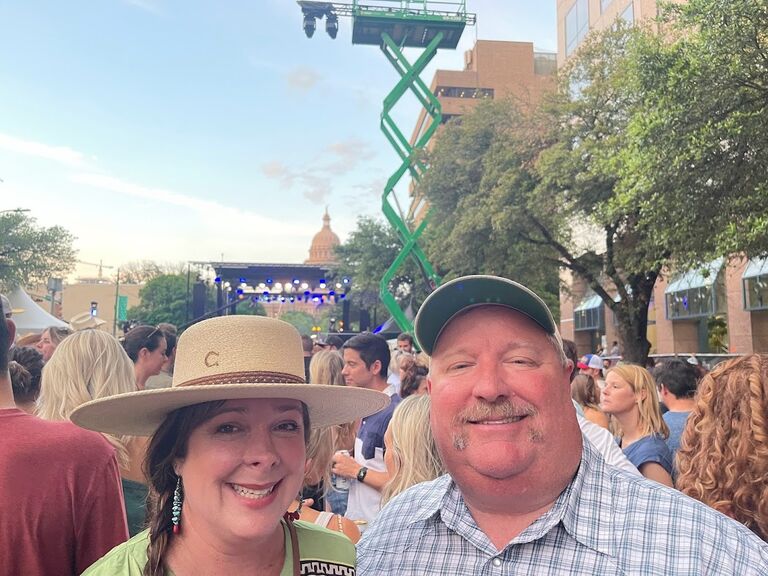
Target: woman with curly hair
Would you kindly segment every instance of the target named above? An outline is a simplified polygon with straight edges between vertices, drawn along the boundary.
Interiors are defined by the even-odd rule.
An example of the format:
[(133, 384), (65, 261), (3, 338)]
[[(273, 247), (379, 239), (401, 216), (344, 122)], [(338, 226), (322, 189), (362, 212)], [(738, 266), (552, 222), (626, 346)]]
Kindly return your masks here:
[(665, 485), (672, 487), (672, 455), (665, 441), (669, 434), (669, 430), (661, 415), (655, 383), (652, 376), (646, 369), (636, 365), (621, 364), (609, 370), (606, 379), (606, 388), (602, 391), (601, 404), (602, 411), (611, 416), (613, 429), (624, 453), (630, 461), (645, 477)]
[(744, 524), (761, 538), (768, 541), (768, 356), (754, 354), (721, 363), (701, 380), (694, 408), (689, 417), (677, 456), (678, 479), (677, 486), (681, 491)]

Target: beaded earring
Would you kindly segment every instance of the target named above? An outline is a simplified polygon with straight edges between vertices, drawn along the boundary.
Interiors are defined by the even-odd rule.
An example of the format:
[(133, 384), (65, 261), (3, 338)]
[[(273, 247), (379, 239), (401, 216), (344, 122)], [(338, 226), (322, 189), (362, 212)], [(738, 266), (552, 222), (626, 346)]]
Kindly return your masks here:
[(180, 519), (183, 497), (181, 483), (181, 476), (177, 477), (177, 482), (173, 497), (172, 512), (172, 532), (175, 534), (179, 534), (180, 530)]
[(299, 504), (296, 510), (292, 512), (288, 511), (284, 514), (285, 521), (295, 521), (300, 519), (300, 514), (302, 506), (304, 501), (302, 497), (301, 492), (297, 499)]

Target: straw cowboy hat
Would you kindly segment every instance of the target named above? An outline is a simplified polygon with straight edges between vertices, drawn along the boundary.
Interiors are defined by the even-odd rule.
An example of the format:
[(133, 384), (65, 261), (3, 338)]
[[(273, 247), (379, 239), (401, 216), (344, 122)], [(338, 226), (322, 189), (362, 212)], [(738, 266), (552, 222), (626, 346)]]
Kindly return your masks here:
[(229, 316), (210, 319), (191, 326), (179, 338), (172, 384), (170, 388), (139, 391), (100, 399), (83, 404), (72, 413), (71, 420), (81, 427), (112, 434), (151, 435), (171, 411), (179, 408), (209, 401), (258, 398), (278, 398), (297, 399), (308, 406), (312, 427), (321, 427), (348, 422), (380, 411), (389, 404), (389, 398), (384, 393), (358, 388), (305, 383), (302, 345), (299, 333), (291, 325), (276, 319), (254, 316)]
[(88, 329), (97, 328), (107, 323), (104, 320), (92, 315), (90, 312), (84, 312), (72, 317), (69, 322), (70, 328), (74, 331), (78, 331)]

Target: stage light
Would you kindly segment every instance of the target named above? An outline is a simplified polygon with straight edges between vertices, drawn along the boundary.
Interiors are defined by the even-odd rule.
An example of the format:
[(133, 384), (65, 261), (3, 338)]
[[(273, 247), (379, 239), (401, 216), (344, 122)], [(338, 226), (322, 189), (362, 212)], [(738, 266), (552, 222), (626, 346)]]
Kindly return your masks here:
[(305, 14), (303, 20), (303, 28), (307, 37), (312, 38), (316, 28), (316, 24), (315, 17), (309, 14)]
[(338, 17), (332, 13), (328, 13), (326, 17), (326, 31), (331, 38), (335, 39), (337, 35), (339, 27)]

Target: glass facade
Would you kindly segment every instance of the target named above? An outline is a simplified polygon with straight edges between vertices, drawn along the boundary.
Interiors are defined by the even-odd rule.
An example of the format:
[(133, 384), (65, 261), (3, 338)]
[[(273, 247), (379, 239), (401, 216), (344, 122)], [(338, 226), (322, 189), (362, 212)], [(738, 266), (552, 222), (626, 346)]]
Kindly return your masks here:
[(574, 330), (579, 331), (594, 330), (603, 331), (605, 326), (604, 311), (604, 304), (602, 300), (599, 296), (594, 294), (585, 297), (582, 301), (574, 310)]
[(699, 270), (689, 270), (673, 279), (665, 291), (667, 319), (674, 320), (708, 317), (717, 313), (719, 306), (724, 309), (725, 305), (725, 299), (724, 278), (721, 272), (724, 260), (720, 258), (711, 262)]
[(438, 86), (435, 91), (436, 96), (440, 97), (459, 98), (470, 98), (477, 99), (494, 98), (494, 89), (490, 88), (455, 87)]
[(768, 310), (768, 259), (751, 259), (742, 277), (744, 302), (744, 309), (751, 311)]
[(705, 286), (706, 287), (691, 288), (672, 293), (666, 294), (667, 306), (668, 319), (679, 319), (712, 316), (715, 312), (715, 304), (714, 293), (711, 286)]
[(601, 13), (605, 11), (610, 5), (613, 1), (614, 0), (601, 0)]
[(589, 7), (588, 0), (576, 0), (576, 2), (566, 15), (565, 24), (566, 56), (571, 55), (586, 36), (589, 30)]
[(634, 23), (634, 3), (631, 1), (625, 10), (621, 14), (621, 18), (626, 21), (630, 23)]

